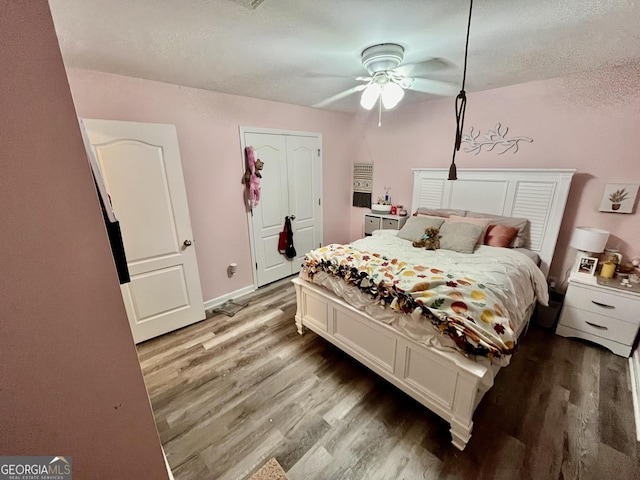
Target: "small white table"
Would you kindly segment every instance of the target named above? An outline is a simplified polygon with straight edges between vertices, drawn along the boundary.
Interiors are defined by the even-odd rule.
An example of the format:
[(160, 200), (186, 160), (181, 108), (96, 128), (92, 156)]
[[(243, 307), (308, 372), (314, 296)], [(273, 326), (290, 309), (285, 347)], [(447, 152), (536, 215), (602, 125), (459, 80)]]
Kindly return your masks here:
[(592, 276), (581, 276), (577, 274), (571, 274), (570, 279), (556, 333), (561, 336), (585, 339), (606, 347), (614, 353), (624, 357), (629, 357), (640, 326), (640, 287), (636, 285), (631, 288), (620, 285), (620, 280), (610, 280)]

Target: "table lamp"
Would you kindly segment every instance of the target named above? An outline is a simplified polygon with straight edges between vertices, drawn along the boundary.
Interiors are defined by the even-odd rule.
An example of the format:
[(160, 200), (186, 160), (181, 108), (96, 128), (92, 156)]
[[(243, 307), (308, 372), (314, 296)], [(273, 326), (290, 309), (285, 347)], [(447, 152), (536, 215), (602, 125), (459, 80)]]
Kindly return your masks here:
[(580, 271), (580, 267), (581, 259), (585, 257), (592, 257), (603, 252), (609, 238), (610, 232), (601, 229), (590, 227), (579, 226), (574, 229), (569, 245), (577, 250), (575, 263), (573, 269), (576, 273)]

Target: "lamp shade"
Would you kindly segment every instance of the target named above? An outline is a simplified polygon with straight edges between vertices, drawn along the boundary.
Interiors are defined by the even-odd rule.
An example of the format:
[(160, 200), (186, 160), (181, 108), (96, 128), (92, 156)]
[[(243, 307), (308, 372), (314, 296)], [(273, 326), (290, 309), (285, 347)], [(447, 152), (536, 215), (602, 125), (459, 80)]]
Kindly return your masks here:
[(590, 227), (585, 227), (581, 226), (574, 229), (570, 242), (570, 246), (578, 250), (586, 252), (600, 253), (604, 251), (606, 245), (610, 234), (608, 231)]

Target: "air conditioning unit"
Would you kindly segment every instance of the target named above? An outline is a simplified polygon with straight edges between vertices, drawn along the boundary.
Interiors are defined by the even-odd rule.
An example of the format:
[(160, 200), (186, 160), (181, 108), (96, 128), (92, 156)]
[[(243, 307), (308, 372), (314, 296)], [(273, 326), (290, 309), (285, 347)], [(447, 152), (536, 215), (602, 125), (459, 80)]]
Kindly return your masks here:
[(231, 0), (249, 9), (255, 10), (256, 9), (262, 4), (264, 0)]

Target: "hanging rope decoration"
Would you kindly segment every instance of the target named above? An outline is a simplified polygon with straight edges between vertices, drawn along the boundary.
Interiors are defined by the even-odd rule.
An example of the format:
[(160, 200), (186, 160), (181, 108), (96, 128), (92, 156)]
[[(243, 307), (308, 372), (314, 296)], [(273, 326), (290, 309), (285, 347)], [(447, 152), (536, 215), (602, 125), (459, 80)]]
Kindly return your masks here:
[(465, 51), (463, 74), (462, 85), (460, 93), (457, 95), (455, 104), (456, 116), (456, 131), (452, 162), (450, 166), (448, 180), (457, 180), (457, 171), (455, 161), (456, 152), (460, 150), (462, 139), (462, 134), (467, 101), (466, 96), (465, 87), (467, 64), (469, 37), (473, 0), (470, 0), (470, 4), (468, 21), (466, 38)]

